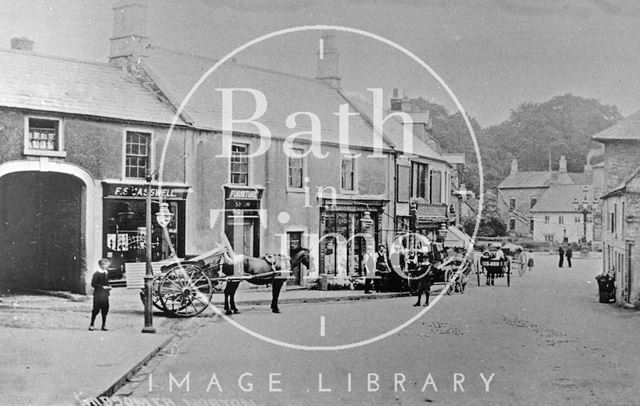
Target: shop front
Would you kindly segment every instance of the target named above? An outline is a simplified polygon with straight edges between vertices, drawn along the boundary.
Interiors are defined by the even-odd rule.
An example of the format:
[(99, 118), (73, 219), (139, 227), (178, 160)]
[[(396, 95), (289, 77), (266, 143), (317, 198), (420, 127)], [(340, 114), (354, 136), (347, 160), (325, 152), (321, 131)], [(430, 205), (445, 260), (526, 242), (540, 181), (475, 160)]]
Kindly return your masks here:
[(380, 201), (354, 202), (338, 202), (334, 205), (323, 205), (320, 209), (320, 248), (319, 273), (331, 276), (360, 276), (364, 273), (363, 264), (363, 257), (366, 252), (367, 239), (374, 250), (380, 239), (380, 233), (381, 227), (380, 222), (384, 203)]
[[(120, 279), (124, 271), (124, 264), (128, 262), (144, 262), (146, 254), (145, 242), (146, 234), (146, 206), (147, 184), (108, 183), (103, 181), (103, 257), (111, 259), (110, 277), (114, 279)], [(180, 258), (184, 257), (185, 244), (185, 204), (189, 188), (188, 186), (163, 186), (159, 188), (155, 184), (151, 188), (152, 208), (151, 212), (152, 218), (152, 262), (160, 261), (174, 255)], [(162, 227), (158, 224), (154, 214), (158, 212), (160, 207), (160, 200), (168, 205), (169, 211), (173, 214), (167, 229), (169, 240), (164, 237)]]
[(251, 187), (224, 186), (225, 200), (225, 233), (236, 254), (242, 254), (256, 257), (260, 257), (260, 224), (261, 202), (264, 189)]
[[(442, 224), (448, 225), (454, 220), (448, 216), (447, 204), (432, 204), (417, 202), (411, 202), (409, 210), (409, 230), (413, 233), (423, 235), (430, 241), (436, 241), (438, 238), (438, 231), (442, 226)], [(408, 247), (416, 249), (420, 249), (422, 244), (419, 238), (409, 238), (407, 242)]]

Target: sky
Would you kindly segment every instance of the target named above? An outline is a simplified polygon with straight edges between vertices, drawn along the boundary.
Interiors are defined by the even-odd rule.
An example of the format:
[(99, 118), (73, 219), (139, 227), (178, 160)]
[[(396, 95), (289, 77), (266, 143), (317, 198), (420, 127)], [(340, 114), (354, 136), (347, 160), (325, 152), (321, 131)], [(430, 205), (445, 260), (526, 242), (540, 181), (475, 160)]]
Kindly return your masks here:
[[(450, 88), (468, 114), (484, 126), (497, 124), (508, 118), (510, 111), (523, 102), (543, 102), (554, 96), (568, 93), (598, 100), (604, 104), (618, 105), (624, 117), (640, 110), (640, 2), (633, 0), (536, 0), (330, 0), (322, 1), (300, 0), (183, 0), (179, 1), (151, 0), (149, 4), (147, 30), (152, 44), (218, 59), (249, 41), (274, 31), (304, 25), (338, 25), (367, 31), (395, 42), (421, 58)], [(0, 0), (0, 48), (9, 48), (11, 37), (26, 37), (35, 41), (34, 52), (100, 62), (108, 61), (113, 24), (113, 0), (40, 0), (20, 1)], [(410, 97), (423, 97), (455, 111), (455, 104), (436, 79), (426, 70), (394, 48), (360, 35), (338, 32), (336, 37), (343, 88), (367, 94), (367, 87), (382, 88), (388, 96), (394, 87)], [(265, 41), (240, 53), (237, 58), (240, 62), (310, 77), (314, 77), (320, 30), (288, 34)]]

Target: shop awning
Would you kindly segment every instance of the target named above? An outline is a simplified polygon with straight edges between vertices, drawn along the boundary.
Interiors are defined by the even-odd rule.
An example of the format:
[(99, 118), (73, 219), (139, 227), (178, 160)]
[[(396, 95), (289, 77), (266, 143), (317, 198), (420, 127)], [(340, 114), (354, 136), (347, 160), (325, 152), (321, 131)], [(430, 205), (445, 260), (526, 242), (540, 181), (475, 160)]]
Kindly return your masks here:
[(445, 246), (454, 247), (467, 248), (470, 244), (472, 247), (474, 243), (470, 236), (465, 233), (465, 232), (454, 226), (449, 226), (448, 229), (447, 235), (445, 239)]

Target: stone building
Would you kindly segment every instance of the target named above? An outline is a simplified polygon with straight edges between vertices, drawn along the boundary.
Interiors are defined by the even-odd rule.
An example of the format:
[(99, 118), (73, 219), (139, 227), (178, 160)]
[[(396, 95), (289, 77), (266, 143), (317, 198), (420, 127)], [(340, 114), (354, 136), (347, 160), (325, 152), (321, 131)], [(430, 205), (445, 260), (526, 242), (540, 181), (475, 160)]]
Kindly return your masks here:
[[(563, 155), (559, 160), (558, 171), (519, 171), (516, 158), (512, 162), (510, 175), (498, 185), (498, 204), (501, 215), (506, 224), (509, 234), (516, 236), (552, 243), (561, 243), (565, 241), (579, 241), (584, 235), (583, 214), (575, 212), (573, 202), (577, 199), (581, 202), (584, 198), (584, 188), (587, 187), (591, 203), (594, 196), (601, 196), (603, 165), (592, 165), (587, 161), (584, 172), (574, 173), (567, 171), (566, 159)], [(600, 241), (598, 213), (587, 217), (587, 241)], [(596, 227), (590, 224), (595, 221)]]
[[(305, 283), (321, 273), (346, 277), (359, 272), (364, 248), (363, 223), (376, 242), (389, 244), (396, 235), (415, 230), (433, 237), (439, 227), (455, 222), (455, 197), (460, 157), (445, 156), (429, 133), (428, 116), (414, 115), (410, 124), (404, 124), (411, 113), (392, 103), (382, 112), (381, 135), (373, 136), (379, 114), (372, 107), (372, 98), (384, 99), (382, 92), (359, 95), (342, 90), (334, 36), (325, 34), (323, 55), (315, 79), (229, 61), (207, 77), (192, 93), (192, 87), (217, 61), (151, 45), (145, 30), (146, 8), (143, 4), (122, 2), (114, 8), (114, 26), (109, 63), (85, 62), (36, 54), (29, 40), (13, 40), (15, 50), (0, 51), (0, 89), (0, 279), (3, 287), (87, 291), (90, 273), (100, 257), (112, 258), (114, 278), (122, 274), (126, 263), (144, 260), (146, 189), (150, 186), (154, 213), (166, 202), (173, 216), (168, 229), (170, 242), (162, 238), (162, 229), (154, 220), (152, 229), (153, 261), (202, 253), (220, 242), (220, 233), (226, 234), (235, 251), (252, 255), (287, 251), (299, 246), (310, 248), (316, 261), (309, 273), (296, 272), (294, 283)], [(231, 116), (224, 113), (232, 102)], [(149, 172), (155, 177), (148, 185)]]
[(617, 288), (617, 303), (640, 306), (640, 248), (637, 243), (640, 236), (640, 161), (640, 111), (593, 137), (593, 139), (604, 144), (604, 165), (605, 193), (602, 198), (603, 272), (615, 275)]

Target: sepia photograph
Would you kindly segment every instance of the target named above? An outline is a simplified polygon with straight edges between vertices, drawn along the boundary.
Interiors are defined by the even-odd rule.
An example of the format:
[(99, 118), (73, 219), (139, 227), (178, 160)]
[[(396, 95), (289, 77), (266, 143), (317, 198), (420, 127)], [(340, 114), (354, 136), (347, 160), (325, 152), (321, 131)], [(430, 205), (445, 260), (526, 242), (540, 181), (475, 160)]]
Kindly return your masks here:
[(441, 405), (640, 405), (640, 317), (640, 192), (640, 4), (632, 0), (94, 0), (0, 0), (0, 383), (0, 405), (156, 406)]

